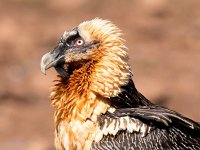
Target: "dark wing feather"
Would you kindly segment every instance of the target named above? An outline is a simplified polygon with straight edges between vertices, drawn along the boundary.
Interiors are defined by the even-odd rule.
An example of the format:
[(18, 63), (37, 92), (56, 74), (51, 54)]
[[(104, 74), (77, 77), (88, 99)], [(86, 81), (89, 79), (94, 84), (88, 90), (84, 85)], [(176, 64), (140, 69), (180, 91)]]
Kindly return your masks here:
[(200, 139), (198, 138), (195, 139), (189, 135), (185, 132), (180, 131), (178, 128), (171, 128), (167, 130), (165, 129), (156, 128), (155, 130), (151, 131), (151, 133), (144, 137), (143, 138), (140, 134), (134, 133), (129, 133), (125, 131), (121, 131), (116, 135), (115, 136), (111, 135), (105, 136), (101, 141), (97, 143), (93, 143), (92, 148), (94, 150), (199, 150), (200, 148), (200, 143), (199, 145)]
[(93, 143), (93, 149), (109, 149), (116, 150), (114, 149), (127, 150), (135, 149), (148, 150), (158, 150), (162, 149), (167, 150), (188, 150), (186, 149), (193, 150), (200, 150), (200, 125), (197, 123), (187, 118), (180, 115), (175, 112), (162, 107), (156, 106), (152, 107), (128, 108), (118, 109), (113, 113), (106, 113), (104, 117), (109, 117), (114, 119), (126, 116), (130, 116), (138, 119), (143, 122), (148, 124), (152, 129), (145, 137), (141, 136), (141, 134), (134, 132), (130, 133), (126, 130), (120, 130), (115, 136), (111, 135), (104, 136), (102, 140), (97, 143)]
[(119, 117), (128, 116), (126, 115), (133, 117), (143, 120), (150, 121), (154, 121), (156, 122), (166, 124), (164, 125), (168, 126), (173, 123), (181, 125), (184, 127), (197, 130), (200, 130), (200, 124), (192, 120), (181, 115), (176, 112), (163, 107), (158, 106), (154, 105), (156, 106), (148, 106), (133, 108), (129, 108), (115, 109), (117, 110), (113, 113), (112, 114), (110, 113), (108, 114), (114, 117)]
[(118, 118), (126, 116), (136, 119), (147, 125), (151, 128), (150, 132), (143, 136), (137, 132), (130, 133), (126, 130), (119, 130), (116, 135), (108, 135), (104, 136), (100, 142), (93, 142), (92, 149), (97, 150), (101, 149), (112, 150), (163, 150), (196, 150), (200, 150), (200, 124), (189, 119), (171, 110), (153, 104), (140, 93), (137, 90), (132, 80), (130, 80), (128, 84), (122, 87), (123, 91), (118, 96), (110, 98), (111, 106), (115, 107), (116, 109), (114, 113), (110, 113), (108, 112), (100, 117), (99, 121), (103, 123), (104, 118), (110, 118), (109, 120)]

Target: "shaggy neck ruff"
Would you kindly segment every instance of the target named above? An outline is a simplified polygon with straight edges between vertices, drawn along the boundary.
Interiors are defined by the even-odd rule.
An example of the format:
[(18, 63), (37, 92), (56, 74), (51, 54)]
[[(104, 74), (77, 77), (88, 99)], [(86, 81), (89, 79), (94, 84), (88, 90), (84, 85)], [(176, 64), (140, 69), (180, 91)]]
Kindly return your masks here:
[(127, 84), (131, 76), (130, 66), (127, 64), (128, 59), (125, 51), (120, 46), (116, 47), (110, 46), (105, 47), (99, 47), (101, 54), (101, 59), (97, 58), (92, 61), (86, 63), (79, 68), (73, 71), (69, 78), (70, 79), (65, 80), (58, 76), (57, 82), (52, 90), (51, 97), (52, 101), (52, 105), (56, 108), (57, 112), (56, 116), (60, 119), (64, 119), (68, 118), (69, 119), (73, 118), (83, 120), (90, 118), (93, 110), (99, 102), (98, 99), (100, 98), (102, 103), (109, 104), (108, 98), (117, 96), (121, 91), (121, 87)]
[[(59, 77), (56, 81), (57, 82), (52, 90), (51, 96), (52, 104), (56, 108), (55, 115), (55, 125), (58, 130), (60, 122), (64, 120), (69, 141), (73, 141), (73, 143), (70, 143), (70, 148), (77, 148), (86, 149), (82, 147), (90, 147), (86, 145), (91, 145), (94, 138), (94, 134), (98, 127), (97, 118), (100, 114), (104, 114), (110, 107), (109, 103), (109, 98), (117, 96), (121, 91), (121, 86), (127, 84), (131, 76), (130, 68), (127, 62), (127, 59), (125, 51), (121, 50), (121, 53), (120, 53), (114, 49), (112, 53), (110, 48), (109, 52), (102, 57), (101, 60), (92, 61), (88, 62), (80, 68), (73, 71), (69, 79), (65, 80)], [(84, 137), (80, 139), (80, 135), (85, 135)], [(88, 140), (90, 141), (89, 144), (85, 144)], [(84, 128), (84, 133), (79, 130), (83, 130)], [(102, 53), (106, 53), (105, 49)], [(88, 121), (88, 124), (83, 124)]]

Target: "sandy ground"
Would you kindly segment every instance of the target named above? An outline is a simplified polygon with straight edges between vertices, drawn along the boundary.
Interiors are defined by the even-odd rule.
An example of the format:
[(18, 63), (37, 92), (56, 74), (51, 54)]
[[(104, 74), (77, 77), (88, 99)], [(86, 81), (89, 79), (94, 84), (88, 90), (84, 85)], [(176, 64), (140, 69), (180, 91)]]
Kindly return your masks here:
[(179, 112), (192, 119), (200, 121), (200, 95), (199, 91), (200, 87), (200, 13), (200, 1), (194, 0), (176, 0), (172, 1), (162, 0), (128, 0), (124, 1), (116, 0), (103, 0), (99, 1), (87, 0), (68, 1), (66, 0), (1, 0), (0, 3), (0, 100), (0, 145), (1, 149), (12, 150), (53, 150), (53, 109), (50, 105), (49, 93), (49, 89), (56, 74), (54, 70), (49, 70), (47, 76), (42, 75), (40, 71), (40, 60), (42, 55), (53, 48), (60, 37), (65, 30), (70, 30), (82, 21), (98, 17), (111, 20), (123, 31), (126, 44), (129, 49), (130, 61), (133, 71), (133, 78), (138, 89), (148, 98), (161, 105), (166, 106)]

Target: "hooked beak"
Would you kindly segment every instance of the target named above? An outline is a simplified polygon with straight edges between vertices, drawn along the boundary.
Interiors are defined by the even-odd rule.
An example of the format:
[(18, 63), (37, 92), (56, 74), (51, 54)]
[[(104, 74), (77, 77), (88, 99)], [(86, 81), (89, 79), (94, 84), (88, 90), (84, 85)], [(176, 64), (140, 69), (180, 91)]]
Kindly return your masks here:
[(65, 62), (65, 56), (68, 51), (69, 47), (70, 48), (68, 44), (64, 44), (65, 42), (69, 37), (77, 34), (77, 31), (74, 31), (74, 30), (70, 32), (64, 32), (63, 36), (62, 36), (61, 40), (58, 44), (56, 48), (52, 51), (47, 53), (42, 57), (40, 65), (42, 73), (46, 74), (46, 70), (47, 70), (52, 67), (56, 68), (55, 69), (61, 77), (65, 78), (69, 77), (68, 72), (68, 66)]
[(58, 48), (54, 49), (53, 51), (49, 52), (44, 55), (43, 56), (41, 60), (40, 66), (41, 68), (41, 72), (44, 74), (46, 74), (46, 70), (47, 70), (52, 67), (59, 68), (59, 66), (63, 65), (64, 63), (64, 54), (60, 54), (60, 49)]

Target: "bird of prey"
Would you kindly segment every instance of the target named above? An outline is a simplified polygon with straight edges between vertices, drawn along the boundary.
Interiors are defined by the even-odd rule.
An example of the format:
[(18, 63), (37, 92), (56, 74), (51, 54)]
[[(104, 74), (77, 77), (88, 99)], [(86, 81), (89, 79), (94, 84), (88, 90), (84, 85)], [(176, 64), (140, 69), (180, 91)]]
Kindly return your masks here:
[(44, 74), (48, 68), (54, 67), (58, 74), (55, 80), (50, 96), (52, 100), (52, 105), (55, 109), (54, 119), (55, 123), (55, 145), (57, 150), (148, 150), (200, 150), (200, 124), (176, 112), (154, 104), (144, 97), (136, 88), (132, 79), (132, 75), (130, 66), (128, 62), (128, 58), (127, 49), (121, 36), (121, 30), (109, 21), (96, 18), (95, 19), (83, 22), (73, 29), (69, 31), (64, 32), (60, 40), (54, 49), (44, 55), (41, 60), (41, 70)]

